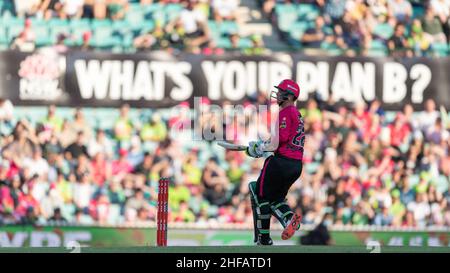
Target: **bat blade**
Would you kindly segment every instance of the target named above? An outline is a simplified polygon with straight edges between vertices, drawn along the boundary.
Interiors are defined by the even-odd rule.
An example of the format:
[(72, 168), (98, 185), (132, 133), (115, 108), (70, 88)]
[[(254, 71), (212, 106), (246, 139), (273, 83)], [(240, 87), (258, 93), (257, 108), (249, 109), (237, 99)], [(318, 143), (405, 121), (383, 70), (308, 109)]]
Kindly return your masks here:
[(246, 145), (242, 145), (230, 143), (225, 141), (217, 141), (217, 144), (222, 147), (228, 150), (239, 151), (244, 151), (248, 148), (247, 147)]

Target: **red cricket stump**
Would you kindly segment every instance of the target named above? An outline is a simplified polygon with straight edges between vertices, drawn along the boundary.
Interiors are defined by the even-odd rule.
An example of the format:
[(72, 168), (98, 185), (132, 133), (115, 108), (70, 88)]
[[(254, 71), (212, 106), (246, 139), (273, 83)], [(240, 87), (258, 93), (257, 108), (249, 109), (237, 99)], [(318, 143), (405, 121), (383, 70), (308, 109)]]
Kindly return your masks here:
[(157, 246), (167, 246), (167, 234), (168, 212), (168, 194), (169, 178), (162, 178), (159, 180), (158, 195), (158, 201), (157, 224)]

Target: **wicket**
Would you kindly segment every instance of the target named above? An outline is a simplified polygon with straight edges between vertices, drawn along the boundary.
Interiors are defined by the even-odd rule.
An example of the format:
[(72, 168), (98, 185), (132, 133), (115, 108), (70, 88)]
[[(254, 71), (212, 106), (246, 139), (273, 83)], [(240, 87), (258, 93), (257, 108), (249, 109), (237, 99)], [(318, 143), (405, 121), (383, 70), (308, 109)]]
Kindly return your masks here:
[(157, 246), (167, 246), (167, 233), (168, 211), (168, 194), (169, 178), (162, 178), (159, 180), (158, 201), (157, 224)]

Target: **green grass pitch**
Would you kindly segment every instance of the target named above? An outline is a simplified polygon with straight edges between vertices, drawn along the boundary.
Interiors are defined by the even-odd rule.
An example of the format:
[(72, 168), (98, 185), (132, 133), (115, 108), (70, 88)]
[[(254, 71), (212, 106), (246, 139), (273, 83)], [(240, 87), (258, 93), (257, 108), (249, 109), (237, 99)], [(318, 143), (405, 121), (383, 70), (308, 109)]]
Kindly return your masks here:
[[(368, 249), (363, 246), (194, 246), (190, 247), (182, 246), (169, 246), (167, 247), (112, 247), (108, 248), (84, 247), (80, 249), (80, 253), (371, 253), (373, 249)], [(379, 253), (450, 253), (450, 247), (405, 247), (381, 246)], [(38, 248), (24, 247), (22, 248), (0, 248), (0, 253), (71, 253), (72, 249), (62, 248)]]

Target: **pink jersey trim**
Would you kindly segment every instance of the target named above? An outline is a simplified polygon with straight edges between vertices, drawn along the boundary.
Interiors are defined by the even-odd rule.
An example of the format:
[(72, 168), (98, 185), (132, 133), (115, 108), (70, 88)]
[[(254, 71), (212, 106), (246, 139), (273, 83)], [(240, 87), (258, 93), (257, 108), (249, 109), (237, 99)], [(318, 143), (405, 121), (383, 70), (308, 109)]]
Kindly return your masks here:
[(269, 162), (272, 158), (269, 158), (266, 162), (263, 168), (262, 173), (261, 181), (260, 186), (260, 196), (263, 197), (263, 186), (264, 182), (265, 174), (266, 169)]

